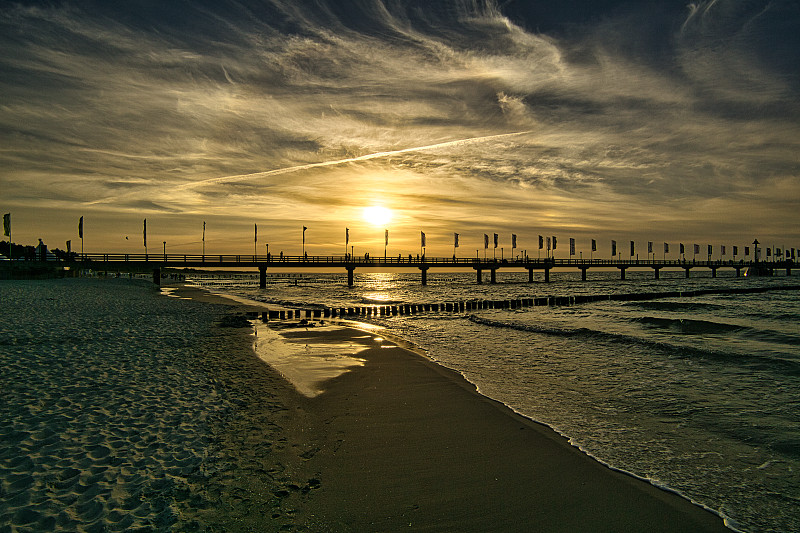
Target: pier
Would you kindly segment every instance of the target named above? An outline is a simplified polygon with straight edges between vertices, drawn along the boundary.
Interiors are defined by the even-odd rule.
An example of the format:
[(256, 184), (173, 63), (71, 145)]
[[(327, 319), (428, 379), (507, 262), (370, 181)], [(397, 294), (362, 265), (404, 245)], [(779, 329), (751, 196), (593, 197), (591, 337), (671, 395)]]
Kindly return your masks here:
[(76, 269), (91, 269), (97, 271), (146, 272), (152, 271), (154, 282), (160, 283), (162, 269), (204, 268), (209, 269), (256, 268), (260, 273), (260, 287), (265, 288), (267, 271), (274, 268), (300, 270), (324, 268), (345, 270), (348, 286), (354, 286), (354, 273), (358, 269), (420, 270), (421, 284), (426, 286), (428, 269), (452, 270), (465, 269), (474, 269), (478, 285), (485, 282), (484, 275), (488, 273), (488, 283), (496, 283), (498, 270), (528, 270), (528, 282), (533, 282), (536, 270), (543, 272), (545, 282), (549, 282), (551, 269), (580, 269), (582, 279), (586, 280), (590, 268), (619, 269), (621, 280), (625, 280), (627, 270), (633, 268), (653, 270), (654, 279), (659, 279), (661, 271), (667, 269), (684, 271), (687, 279), (693, 269), (706, 269), (711, 271), (712, 277), (716, 277), (718, 270), (727, 269), (735, 271), (738, 278), (748, 268), (757, 264), (771, 274), (778, 270), (784, 270), (788, 276), (794, 267), (794, 261), (767, 262), (724, 260), (592, 259), (519, 258), (507, 259), (488, 259), (448, 257), (431, 258), (423, 256), (374, 257), (333, 256), (211, 255), (163, 254), (72, 254), (68, 259), (56, 261), (14, 261), (14, 266), (34, 263)]

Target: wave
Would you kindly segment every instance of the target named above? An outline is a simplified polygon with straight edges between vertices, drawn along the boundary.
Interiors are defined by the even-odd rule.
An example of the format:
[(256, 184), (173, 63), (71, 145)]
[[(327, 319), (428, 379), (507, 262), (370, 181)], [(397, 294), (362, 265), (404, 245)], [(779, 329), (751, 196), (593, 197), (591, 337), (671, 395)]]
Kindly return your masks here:
[(681, 318), (668, 318), (647, 316), (645, 317), (638, 317), (629, 319), (629, 321), (641, 324), (646, 327), (664, 329), (683, 334), (693, 335), (712, 334), (721, 334), (741, 331), (747, 329), (746, 327), (737, 325), (704, 320)]
[(396, 299), (388, 299), (374, 298), (364, 297), (360, 299), (360, 303), (368, 305), (397, 305), (405, 303), (404, 300)]
[(687, 301), (663, 301), (642, 301), (640, 302), (627, 302), (621, 305), (628, 307), (632, 307), (655, 311), (675, 311), (684, 312), (701, 311), (716, 310), (724, 307), (720, 305), (711, 303)]
[(468, 318), (471, 322), (489, 327), (512, 329), (525, 332), (543, 335), (565, 337), (588, 341), (593, 340), (643, 347), (660, 352), (670, 357), (684, 358), (728, 366), (742, 367), (752, 371), (757, 371), (787, 375), (800, 376), (800, 361), (784, 359), (772, 354), (746, 353), (718, 350), (675, 344), (661, 340), (598, 330), (584, 327), (572, 328), (548, 326), (537, 324), (528, 324), (485, 318), (469, 314)]

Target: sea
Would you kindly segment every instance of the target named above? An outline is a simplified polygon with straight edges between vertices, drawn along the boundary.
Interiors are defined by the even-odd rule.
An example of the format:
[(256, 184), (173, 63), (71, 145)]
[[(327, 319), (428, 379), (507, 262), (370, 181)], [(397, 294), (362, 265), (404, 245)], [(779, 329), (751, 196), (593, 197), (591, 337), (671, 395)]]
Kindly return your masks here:
[[(657, 281), (652, 270), (628, 271), (623, 281), (618, 271), (588, 271), (588, 280), (581, 280), (579, 272), (553, 271), (547, 284), (539, 272), (530, 284), (527, 272), (498, 272), (496, 284), (478, 284), (474, 273), (429, 273), (427, 286), (421, 286), (419, 273), (356, 273), (354, 287), (348, 287), (345, 273), (270, 274), (266, 289), (258, 289), (258, 274), (199, 274), (189, 280), (214, 291), (265, 302), (288, 309), (437, 303), (476, 300), (511, 300), (549, 296), (606, 295), (719, 289), (719, 293), (637, 300), (604, 300), (572, 305), (474, 310), (360, 318), (412, 343), (435, 362), (459, 372), (483, 394), (564, 435), (575, 446), (610, 467), (634, 475), (719, 513), (731, 529), (742, 531), (800, 532), (800, 292), (797, 287), (800, 276), (736, 277), (734, 271), (718, 270), (718, 277), (694, 268), (688, 280), (682, 271), (663, 271)], [(765, 292), (726, 293), (727, 289), (770, 288)]]

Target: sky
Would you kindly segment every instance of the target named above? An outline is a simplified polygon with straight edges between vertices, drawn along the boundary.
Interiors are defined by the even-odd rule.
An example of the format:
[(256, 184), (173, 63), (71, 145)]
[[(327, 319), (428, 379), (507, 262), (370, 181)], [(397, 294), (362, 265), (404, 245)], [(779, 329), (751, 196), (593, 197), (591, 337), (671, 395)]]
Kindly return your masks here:
[[(644, 257), (647, 241), (671, 243), (671, 257), (680, 243), (747, 245), (756, 237), (764, 244), (800, 248), (800, 4), (792, 0), (629, 1), (323, 0), (89, 1), (2, 2), (0, 16), (0, 211), (12, 214), (12, 240), (34, 245), (40, 237), (52, 248), (78, 247), (78, 219), (83, 215), (86, 252), (143, 253), (143, 221), (146, 217), (149, 248), (174, 253), (201, 253), (204, 224), (206, 253), (270, 253), (301, 254), (304, 225), (307, 254), (343, 254), (347, 227), (353, 253), (383, 255), (385, 231), (389, 230), (389, 255), (419, 253), (421, 232), (425, 232), (428, 255), (482, 255), (485, 235), (499, 234), (500, 247), (511, 250), (511, 234), (517, 234), (517, 252), (538, 253), (538, 235), (557, 235), (562, 258), (572, 237), (578, 253), (588, 254), (591, 238), (598, 242), (596, 257), (609, 257), (611, 239), (624, 248), (633, 239)], [(365, 220), (365, 207), (388, 208), (392, 220)]]

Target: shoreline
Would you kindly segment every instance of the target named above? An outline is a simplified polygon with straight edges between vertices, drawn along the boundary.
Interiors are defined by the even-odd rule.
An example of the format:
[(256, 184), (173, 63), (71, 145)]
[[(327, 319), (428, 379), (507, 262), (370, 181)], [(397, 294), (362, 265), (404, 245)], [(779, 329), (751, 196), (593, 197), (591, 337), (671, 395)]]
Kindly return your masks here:
[[(365, 344), (359, 355), (367, 363), (325, 383), (325, 391), (314, 399), (296, 395), (289, 409), (302, 414), (286, 432), (297, 436), (295, 448), (305, 450), (292, 459), (298, 471), (310, 480), (306, 490), (298, 489), (303, 501), (293, 513), (294, 521), (327, 531), (390, 530), (409, 525), (428, 530), (458, 529), (464, 531), (509, 530), (528, 523), (544, 530), (622, 530), (679, 531), (690, 527), (697, 531), (728, 531), (721, 516), (670, 490), (610, 466), (581, 451), (553, 429), (516, 412), (504, 404), (482, 395), (463, 375), (390, 341), (377, 347), (364, 340), (365, 333), (349, 323), (336, 332), (283, 328), (277, 330), (291, 342), (335, 343), (345, 341)], [(182, 286), (173, 295), (229, 306), (243, 312), (267, 310), (268, 305), (231, 300), (198, 287)], [(555, 463), (542, 462), (542, 454)]]

